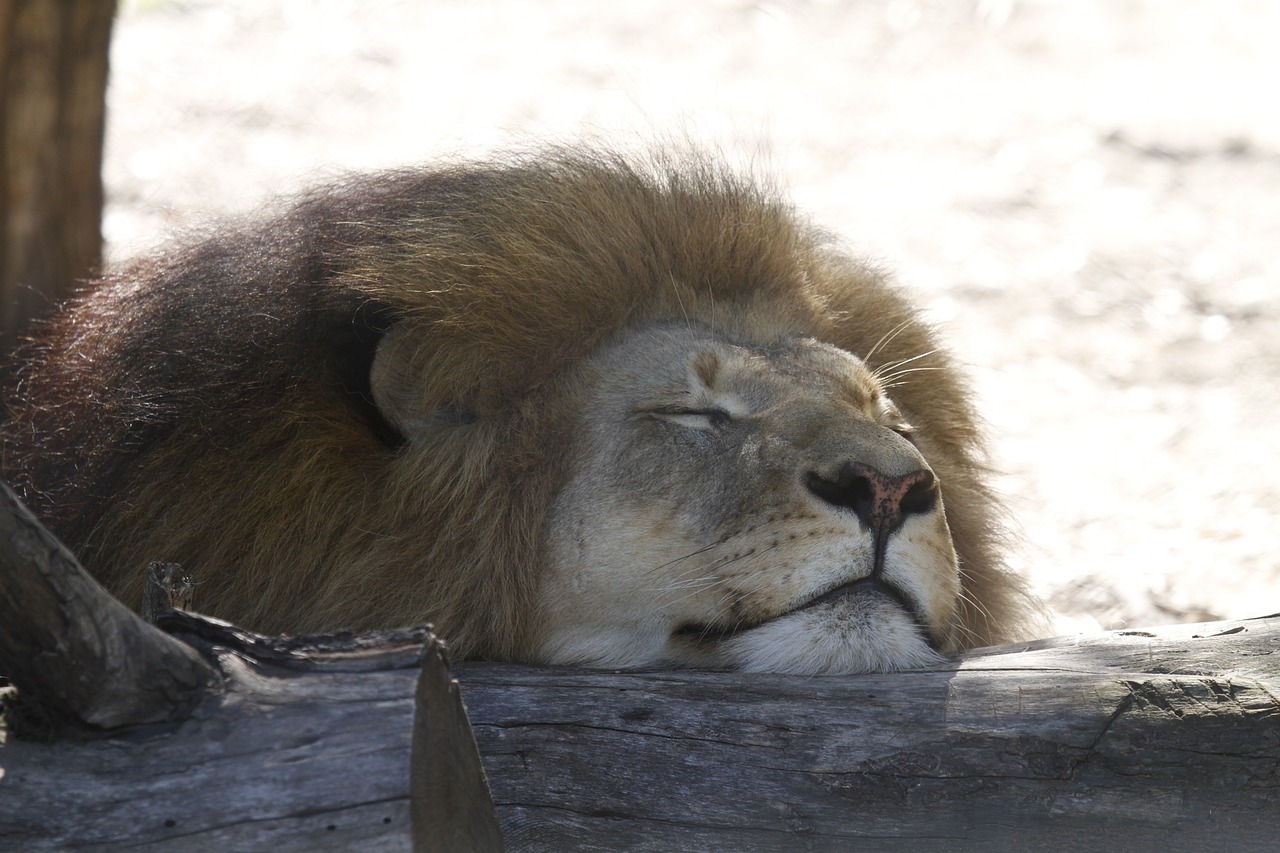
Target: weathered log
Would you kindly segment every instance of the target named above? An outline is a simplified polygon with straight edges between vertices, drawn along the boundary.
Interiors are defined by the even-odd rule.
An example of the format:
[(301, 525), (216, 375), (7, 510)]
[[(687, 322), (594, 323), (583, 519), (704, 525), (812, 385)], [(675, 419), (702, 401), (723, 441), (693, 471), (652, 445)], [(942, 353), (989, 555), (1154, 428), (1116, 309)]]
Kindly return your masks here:
[(1151, 851), (1275, 849), (1280, 830), (1280, 617), (1262, 619), (1128, 631), (971, 653), (938, 671), (821, 678), (679, 672), (635, 674), (554, 672), (488, 665), (462, 665), (458, 671), (510, 850), (768, 851), (1108, 849)]
[[(426, 627), (382, 634), (269, 639), (171, 607), (189, 601), (195, 584), (174, 565), (152, 565), (145, 623), (104, 591), (6, 488), (0, 490), (0, 675), (17, 683), (25, 726), (68, 739), (35, 747), (9, 740), (0, 715), (0, 849), (53, 850), (87, 846), (132, 846), (134, 836), (158, 849), (190, 849), (192, 835), (223, 850), (405, 849), (409, 838), (406, 789), (412, 775), (415, 852), (429, 850), (502, 850), (501, 837), (471, 731), (441, 644)], [(365, 743), (359, 736), (365, 703), (405, 706), (410, 718)], [(118, 761), (150, 778), (135, 788), (124, 771), (118, 786), (111, 783)], [(381, 786), (397, 793), (385, 799), (364, 800)], [(166, 725), (121, 729), (129, 724), (160, 721)], [(100, 740), (84, 739), (108, 729), (118, 729)], [(403, 683), (406, 673), (417, 680), (417, 690)], [(372, 811), (383, 814), (378, 823), (366, 819)], [(407, 751), (412, 720), (412, 760)]]
[[(698, 672), (600, 672), (470, 663), (457, 667), (509, 850), (886, 850), (1095, 849), (1116, 844), (1135, 850), (1270, 849), (1280, 820), (1280, 617), (1124, 632), (973, 653), (934, 671), (814, 678)], [(0, 848), (41, 851), (89, 845), (97, 849), (185, 850), (196, 844), (222, 850), (409, 850), (409, 729), (417, 669), (416, 637), (405, 637), (396, 649), (298, 660), (309, 673), (240, 652), (221, 661), (235, 688), (181, 724), (141, 726), (89, 742), (10, 742), (0, 750)]]
[(215, 653), (226, 678), (226, 692), (201, 704), (182, 723), (126, 729), (92, 740), (63, 740), (47, 743), (12, 740), (0, 750), (0, 848), (38, 851), (66, 850), (71, 848), (169, 850), (392, 850), (408, 850), (408, 788), (414, 688), (425, 634), (417, 632), (371, 640), (350, 639), (348, 644), (272, 646), (262, 638), (212, 638), (201, 628), (199, 636), (186, 635)]
[[(1131, 631), (972, 652), (933, 670), (823, 678), (696, 672), (602, 672), (471, 663), (458, 667), (508, 847), (513, 850), (888, 850), (1093, 849), (1117, 844), (1135, 850), (1270, 849), (1280, 824), (1280, 615), (1253, 620)], [(0, 517), (0, 674), (96, 727), (137, 717), (101, 708), (150, 708), (154, 686), (138, 673), (166, 677), (171, 645), (179, 661), (209, 661), (218, 675), (195, 703), (170, 701), (160, 722), (49, 742), (0, 738), (0, 849), (184, 851), (198, 846), (227, 851), (405, 850), (498, 845), (480, 771), (466, 767), (468, 724), (438, 648), (424, 628), (361, 637), (265, 638), (195, 615), (160, 609), (159, 629), (97, 610), (119, 608), (20, 507)], [(157, 648), (166, 650), (153, 670), (135, 668)], [(15, 657), (25, 647), (49, 652), (35, 663)], [(410, 799), (442, 790), (449, 793), (432, 805)], [(415, 713), (415, 688), (428, 704)]]
[(193, 649), (150, 626), (109, 594), (80, 567), (72, 554), (37, 521), (7, 486), (0, 485), (0, 673), (23, 687), (26, 711), (54, 727), (73, 725), (107, 728), (176, 718), (195, 704), (218, 676)]
[[(452, 850), (450, 838), (498, 838), (497, 827), (464, 714), (438, 687), (452, 683), (439, 644), (425, 627), (378, 634), (288, 638), (262, 637), (204, 617), (174, 612), (158, 622), (215, 660), (224, 678), (224, 692), (211, 695), (182, 722), (131, 727), (90, 739), (79, 737), (47, 742), (12, 739), (0, 748), (0, 849), (55, 851), (87, 847), (97, 850), (187, 851), (197, 847), (227, 851), (406, 851), (411, 848), (410, 811), (427, 815), (416, 850)], [(466, 734), (464, 739), (423, 738), (421, 748), (412, 750), (415, 724)], [(414, 772), (427, 778), (412, 785), (419, 796), (434, 797), (443, 787), (445, 806), (411, 806), (411, 752)], [(471, 796), (463, 813), (453, 807), (461, 790)], [(501, 850), (499, 845), (462, 849)]]

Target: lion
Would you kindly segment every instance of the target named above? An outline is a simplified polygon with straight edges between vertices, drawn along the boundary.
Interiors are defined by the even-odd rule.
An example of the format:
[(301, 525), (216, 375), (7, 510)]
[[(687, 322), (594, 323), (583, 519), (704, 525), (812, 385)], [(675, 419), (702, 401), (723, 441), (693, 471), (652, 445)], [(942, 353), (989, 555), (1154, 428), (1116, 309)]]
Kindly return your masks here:
[(701, 667), (811, 674), (889, 670), (927, 665), (942, 654), (1019, 637), (1035, 608), (1023, 582), (1003, 565), (1001, 514), (990, 487), (973, 395), (934, 333), (881, 269), (850, 256), (798, 214), (778, 191), (707, 156), (555, 150), (348, 177), (303, 194), (287, 205), (180, 241), (108, 275), (48, 320), (18, 367), (3, 431), (4, 475), (114, 595), (137, 607), (149, 562), (178, 562), (197, 577), (200, 610), (267, 633), (383, 628), (430, 621), (459, 657), (592, 667)]

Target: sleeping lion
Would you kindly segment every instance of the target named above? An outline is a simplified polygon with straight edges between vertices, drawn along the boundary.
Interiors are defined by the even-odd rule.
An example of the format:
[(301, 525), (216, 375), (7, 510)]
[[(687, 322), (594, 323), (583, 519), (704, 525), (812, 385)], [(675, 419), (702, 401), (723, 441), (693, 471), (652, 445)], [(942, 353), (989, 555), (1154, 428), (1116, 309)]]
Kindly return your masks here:
[(879, 270), (846, 256), (771, 191), (700, 156), (629, 158), (608, 152), (550, 151), (531, 156), (354, 177), (299, 197), (288, 208), (175, 245), (110, 275), (48, 322), (23, 357), (3, 432), (5, 477), (115, 595), (137, 606), (150, 561), (177, 561), (199, 579), (198, 609), (270, 633), (401, 626), (430, 620), (460, 656), (598, 667), (691, 666), (798, 673), (850, 673), (925, 665), (943, 653), (1014, 638), (1035, 609), (1022, 583), (1001, 566), (997, 507), (988, 488), (972, 395), (929, 329)]

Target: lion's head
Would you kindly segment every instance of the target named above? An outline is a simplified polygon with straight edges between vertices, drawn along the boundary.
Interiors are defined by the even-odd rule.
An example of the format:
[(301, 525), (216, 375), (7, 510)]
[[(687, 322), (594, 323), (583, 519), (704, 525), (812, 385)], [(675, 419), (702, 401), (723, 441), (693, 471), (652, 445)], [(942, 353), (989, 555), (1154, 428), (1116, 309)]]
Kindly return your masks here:
[(703, 160), (634, 162), (608, 154), (554, 152), (515, 161), (375, 175), (307, 195), (286, 212), (181, 247), (117, 273), (62, 313), (22, 372), (5, 437), (6, 474), (116, 594), (136, 602), (149, 560), (179, 561), (200, 580), (199, 608), (267, 632), (386, 626), (431, 620), (462, 655), (602, 666), (693, 665), (798, 672), (849, 672), (917, 665), (944, 651), (1007, 639), (1022, 626), (1030, 605), (1021, 585), (1000, 566), (995, 506), (986, 486), (971, 396), (928, 329), (880, 272), (843, 256), (772, 194)]
[(545, 625), (537, 653), (546, 660), (617, 666), (669, 663), (812, 672), (894, 668), (928, 660), (931, 647), (954, 648), (960, 579), (936, 477), (911, 440), (912, 427), (862, 361), (842, 350), (804, 336), (760, 344), (737, 343), (704, 326), (679, 324), (638, 329), (594, 353), (584, 366), (592, 375), (577, 419), (570, 476), (555, 498), (547, 525), (549, 561)]

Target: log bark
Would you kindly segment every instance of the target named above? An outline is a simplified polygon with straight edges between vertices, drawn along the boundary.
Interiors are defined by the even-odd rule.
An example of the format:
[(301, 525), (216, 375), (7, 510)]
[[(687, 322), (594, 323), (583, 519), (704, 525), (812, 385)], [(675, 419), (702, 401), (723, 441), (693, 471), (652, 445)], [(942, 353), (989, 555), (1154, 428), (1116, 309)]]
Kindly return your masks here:
[(500, 834), (468, 724), (440, 646), (426, 627), (374, 634), (270, 638), (192, 614), (169, 613), (157, 622), (216, 662), (223, 684), (179, 723), (135, 726), (87, 739), (82, 735), (48, 742), (11, 738), (0, 746), (0, 848), (28, 851), (103, 850), (189, 851), (200, 847), (222, 851), (385, 851), (502, 850)]
[(184, 637), (214, 655), (225, 678), (226, 692), (208, 697), (182, 723), (124, 729), (92, 740), (64, 739), (50, 743), (13, 739), (0, 749), (0, 850), (63, 851), (68, 849), (175, 851), (198, 849), (241, 851), (409, 850), (409, 759), (414, 706), (413, 695), (425, 633), (278, 644), (249, 634), (214, 636), (215, 628), (197, 627)]

